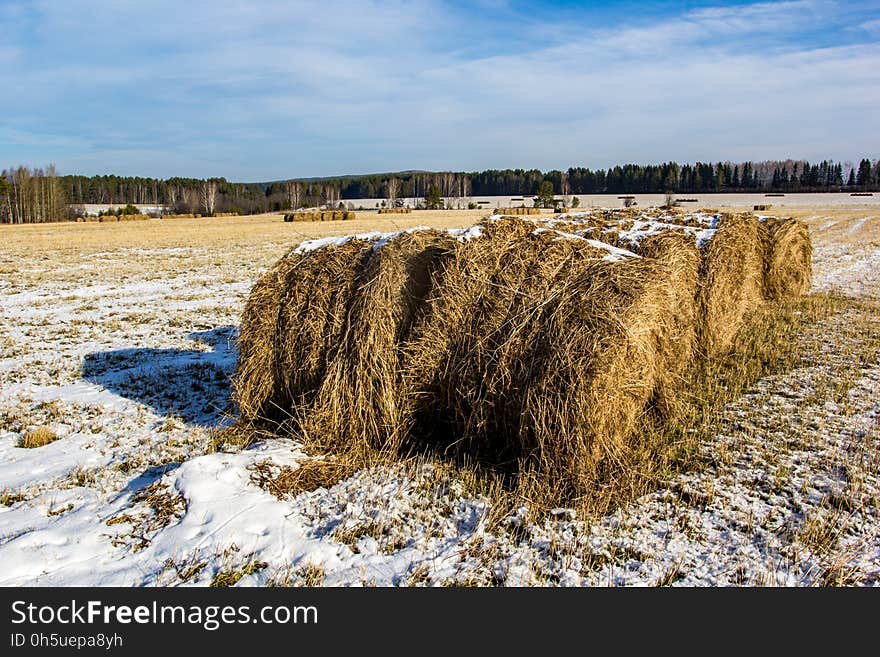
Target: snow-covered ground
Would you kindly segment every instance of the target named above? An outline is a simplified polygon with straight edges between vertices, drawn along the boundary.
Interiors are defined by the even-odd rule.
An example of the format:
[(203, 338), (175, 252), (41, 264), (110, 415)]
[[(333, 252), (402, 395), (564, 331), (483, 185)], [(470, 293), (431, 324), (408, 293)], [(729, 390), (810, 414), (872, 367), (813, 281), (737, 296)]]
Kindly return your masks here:
[[(539, 524), (528, 523), (522, 510), (490, 528), (490, 501), (470, 494), (441, 467), (387, 467), (360, 472), (330, 488), (279, 498), (260, 486), (261, 476), (309, 459), (292, 440), (266, 441), (243, 450), (216, 451), (212, 431), (232, 421), (228, 376), (234, 368), (237, 319), (253, 280), (271, 262), (270, 251), (213, 246), (69, 252), (53, 258), (0, 251), (0, 496), (0, 585), (207, 585), (220, 576), (238, 584), (414, 585), (418, 584), (601, 585), (880, 584), (880, 363), (857, 361), (863, 331), (880, 332), (880, 316), (850, 311), (826, 319), (803, 338), (807, 357), (803, 368), (764, 379), (726, 410), (722, 431), (703, 448), (706, 468), (683, 476), (588, 526), (564, 509)], [(811, 220), (816, 236), (814, 289), (880, 298), (880, 243), (862, 237), (879, 222), (872, 216), (863, 220)], [(49, 429), (58, 440), (32, 450), (17, 446), (20, 439), (39, 428)]]

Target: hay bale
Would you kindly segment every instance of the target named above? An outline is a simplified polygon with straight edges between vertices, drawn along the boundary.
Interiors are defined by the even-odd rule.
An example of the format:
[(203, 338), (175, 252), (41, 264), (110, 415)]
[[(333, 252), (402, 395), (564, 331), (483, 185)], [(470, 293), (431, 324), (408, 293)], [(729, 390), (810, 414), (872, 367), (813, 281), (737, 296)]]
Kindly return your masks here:
[(531, 478), (543, 480), (558, 502), (576, 500), (593, 492), (597, 464), (618, 454), (651, 400), (668, 393), (665, 387), (679, 375), (667, 369), (682, 364), (694, 328), (678, 318), (675, 310), (692, 302), (696, 279), (676, 274), (669, 260), (643, 258), (616, 263), (594, 262), (559, 290), (559, 301), (545, 310), (545, 336), (542, 357), (533, 359), (532, 370), (540, 373), (528, 398), (523, 419), (530, 433), (527, 470)]
[(110, 223), (119, 221), (119, 217), (115, 215), (103, 215), (97, 219), (101, 223)]
[(655, 409), (664, 417), (670, 418), (679, 415), (679, 395), (683, 381), (682, 376), (693, 357), (696, 337), (696, 297), (701, 256), (693, 238), (683, 232), (665, 231), (658, 234), (648, 236), (639, 243), (635, 251), (644, 257), (654, 259), (664, 263), (668, 269), (669, 283), (672, 289), (678, 292), (670, 298), (672, 317), (671, 323), (672, 329), (665, 339), (658, 344), (658, 364), (653, 403)]
[(241, 317), (240, 331), (237, 343), (239, 354), (236, 372), (233, 378), (233, 397), (239, 408), (243, 420), (253, 422), (276, 416), (282, 410), (276, 383), (277, 357), (275, 341), (278, 314), (282, 297), (285, 291), (288, 277), (307, 258), (292, 251), (276, 262), (271, 269), (260, 277), (252, 288)]
[(294, 413), (310, 404), (322, 381), (327, 367), (338, 350), (352, 296), (352, 289), (365, 260), (372, 252), (372, 241), (363, 239), (352, 239), (340, 245), (318, 249), (310, 253), (296, 269), (287, 276), (284, 292), (280, 303), (275, 339), (278, 352), (278, 383), (282, 400)]
[(372, 242), (360, 239), (351, 239), (342, 244), (304, 252), (293, 250), (256, 284), (246, 305), (239, 336), (239, 362), (234, 380), (235, 398), (241, 410), (242, 419), (250, 422), (267, 421), (274, 422), (299, 417), (311, 402), (338, 347), (351, 295), (350, 290), (362, 265), (362, 261), (372, 249)]
[(385, 241), (370, 254), (352, 289), (352, 296), (340, 345), (317, 394), (303, 433), (321, 441), (323, 448), (349, 449), (357, 445), (378, 449), (399, 450), (411, 425), (402, 374), (406, 366), (403, 348), (409, 338), (412, 327), (424, 311), (437, 274), (457, 244), (448, 232), (432, 230), (406, 231)]
[(513, 463), (524, 481), (537, 480), (550, 497), (566, 503), (591, 492), (598, 463), (619, 449), (651, 402), (672, 405), (672, 392), (692, 353), (698, 254), (692, 239), (671, 232), (642, 241), (643, 258), (569, 233), (536, 226), (535, 222), (517, 217), (494, 217), (456, 236), (430, 229), (404, 233), (380, 243), (362, 237), (312, 251), (290, 253), (256, 283), (243, 314), (234, 394), (246, 421), (294, 419), (292, 427), (307, 443), (331, 450), (388, 449), (401, 453), (425, 444), (504, 467)]
[(504, 211), (505, 214), (518, 215), (536, 215), (541, 214), (541, 209), (534, 207), (513, 207), (511, 208), (505, 208)]
[(759, 221), (752, 215), (728, 215), (720, 216), (714, 236), (703, 245), (700, 269), (700, 283), (697, 298), (697, 339), (701, 349), (707, 354), (713, 356), (722, 354), (728, 350), (746, 315), (760, 305), (763, 295), (764, 247)]
[(678, 381), (665, 370), (686, 365), (693, 340), (693, 308), (697, 269), (695, 247), (682, 241), (657, 247), (658, 257), (608, 261), (609, 250), (594, 242), (546, 230), (524, 236), (488, 235), (461, 245), (451, 257), (435, 290), (425, 321), (415, 328), (413, 340), (405, 347), (410, 401), (413, 405), (414, 434), (441, 447), (499, 465), (517, 461), (520, 476), (540, 481), (549, 495), (568, 500), (588, 493), (598, 462), (618, 449), (657, 391)]
[(812, 268), (811, 264), (812, 248), (808, 227), (804, 222), (792, 218), (786, 219), (767, 218), (763, 223), (765, 238), (763, 272), (763, 293), (766, 300), (779, 300), (793, 298), (808, 293), (810, 288)]

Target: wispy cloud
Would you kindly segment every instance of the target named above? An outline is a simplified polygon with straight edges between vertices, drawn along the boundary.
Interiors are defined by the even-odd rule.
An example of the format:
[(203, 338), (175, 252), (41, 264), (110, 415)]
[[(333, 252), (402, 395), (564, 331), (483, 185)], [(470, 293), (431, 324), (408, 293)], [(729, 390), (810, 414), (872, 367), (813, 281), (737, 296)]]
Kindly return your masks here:
[(871, 123), (880, 95), (880, 42), (874, 27), (877, 3), (853, 5), (820, 0), (705, 7), (678, 13), (679, 4), (643, 20), (625, 7), (597, 28), (586, 11), (576, 20), (547, 3), (535, 3), (525, 22), (523, 6), (504, 3), (452, 4), (437, 0), (286, 2), (116, 2), (85, 0), (57, 3), (46, 0), (0, 4), (0, 63), (3, 74), (5, 130), (0, 130), (0, 149), (10, 161), (55, 161), (64, 171), (138, 173), (148, 175), (219, 175), (248, 180), (412, 168), (442, 168), (607, 166), (616, 162), (771, 157), (852, 157), (880, 150), (880, 138)]

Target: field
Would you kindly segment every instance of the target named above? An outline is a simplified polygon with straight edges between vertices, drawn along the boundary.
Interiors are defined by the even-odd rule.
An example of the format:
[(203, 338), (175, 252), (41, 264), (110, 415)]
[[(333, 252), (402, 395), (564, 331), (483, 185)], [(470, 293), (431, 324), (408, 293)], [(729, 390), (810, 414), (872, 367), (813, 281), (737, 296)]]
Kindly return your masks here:
[(235, 421), (228, 380), (236, 364), (235, 340), (244, 303), (256, 278), (301, 239), (417, 226), (460, 227), (476, 223), (485, 211), (419, 212), (407, 215), (362, 214), (351, 222), (285, 224), (279, 216), (0, 227), (0, 557), (4, 562), (0, 585), (669, 585), (880, 585), (880, 312), (880, 215), (870, 206), (787, 207), (784, 213), (807, 221), (814, 242), (812, 298), (783, 307), (783, 323), (797, 338), (785, 359), (723, 408), (684, 466), (602, 513), (585, 519), (564, 508), (537, 518), (523, 505), (506, 506), (462, 471), (431, 460), (366, 468), (332, 485), (295, 494), (283, 482), (298, 465), (318, 459), (293, 441), (264, 439), (244, 449), (230, 442), (224, 429)]

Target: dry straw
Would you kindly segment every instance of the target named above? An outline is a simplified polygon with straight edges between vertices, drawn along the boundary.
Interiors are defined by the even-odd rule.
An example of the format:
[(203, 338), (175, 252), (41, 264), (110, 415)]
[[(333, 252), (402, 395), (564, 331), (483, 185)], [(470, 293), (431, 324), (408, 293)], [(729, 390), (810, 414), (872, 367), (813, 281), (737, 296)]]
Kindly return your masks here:
[(763, 295), (764, 244), (758, 220), (753, 215), (735, 215), (727, 214), (720, 217), (715, 235), (703, 247), (700, 271), (700, 282), (697, 300), (697, 334), (698, 344), (707, 355), (716, 356), (727, 352), (736, 334), (743, 324), (748, 314), (760, 305)]
[(362, 263), (372, 250), (372, 242), (360, 239), (352, 239), (341, 245), (302, 253), (291, 252), (256, 284), (243, 314), (239, 340), (240, 352), (236, 384), (236, 397), (244, 420), (276, 420), (295, 415), (311, 404), (324, 376), (328, 364), (338, 350), (353, 286)]
[(332, 211), (299, 211), (291, 213), (286, 213), (282, 216), (285, 222), (322, 221), (333, 221), (352, 220), (356, 219), (356, 213), (352, 211), (336, 210)]
[(763, 223), (765, 241), (764, 256), (764, 296), (769, 300), (780, 300), (796, 297), (807, 293), (810, 289), (812, 268), (811, 264), (812, 248), (808, 227), (801, 220), (768, 218)]
[(329, 365), (304, 429), (305, 433), (328, 446), (351, 448), (356, 445), (377, 449), (399, 449), (409, 425), (402, 373), (407, 368), (403, 348), (410, 336), (411, 329), (424, 313), (437, 276), (458, 244), (448, 233), (432, 230), (420, 230), (401, 234), (373, 249), (352, 287), (345, 328), (333, 361)]
[(618, 458), (641, 415), (654, 411), (673, 416), (683, 375), (696, 355), (724, 353), (737, 330), (765, 295), (776, 298), (803, 292), (809, 284), (809, 235), (799, 221), (760, 222), (752, 215), (720, 216), (714, 236), (698, 249), (693, 233), (676, 224), (638, 241), (637, 254), (610, 253), (608, 246), (574, 235), (574, 231), (615, 244), (620, 230), (633, 226), (633, 216), (619, 212), (547, 222), (507, 215), (485, 219), (467, 239), (436, 230), (415, 230), (380, 241), (356, 238), (309, 252), (291, 251), (255, 284), (242, 318), (235, 394), (244, 422), (278, 421), (308, 444), (339, 455), (384, 452), (400, 455), (428, 448), (511, 472), (522, 489), (552, 504), (575, 504), (595, 492), (602, 461)]

